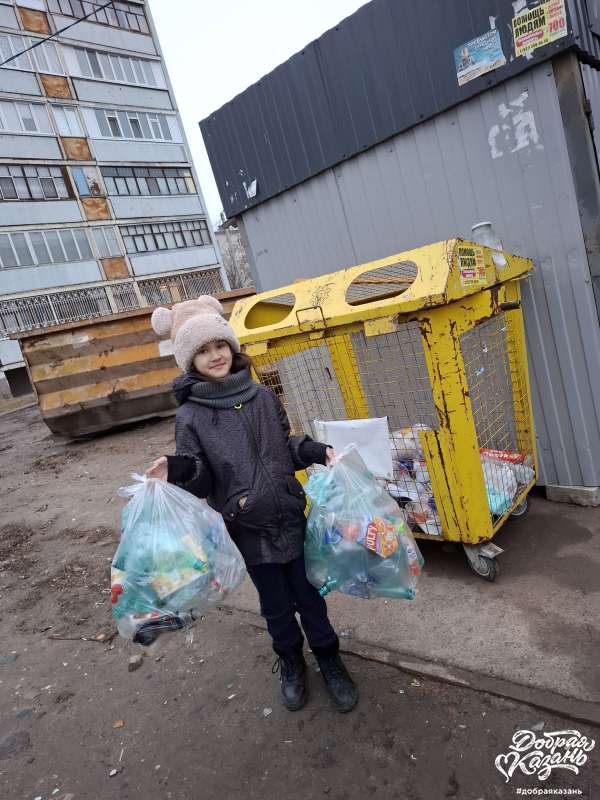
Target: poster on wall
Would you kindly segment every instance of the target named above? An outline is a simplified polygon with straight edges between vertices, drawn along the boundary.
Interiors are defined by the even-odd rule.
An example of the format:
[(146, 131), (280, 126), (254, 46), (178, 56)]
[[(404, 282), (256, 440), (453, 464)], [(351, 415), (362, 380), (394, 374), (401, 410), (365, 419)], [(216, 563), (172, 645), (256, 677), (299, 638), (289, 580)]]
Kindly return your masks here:
[(500, 35), (497, 30), (490, 30), (484, 34), (462, 45), (454, 50), (454, 55), (458, 82), (461, 86), (493, 70), (503, 66), (507, 63), (502, 48)]
[(486, 275), (485, 258), (483, 249), (479, 247), (468, 245), (460, 245), (457, 249), (457, 255), (460, 280), (461, 286), (466, 287), (480, 286), (486, 283), (487, 279)]
[(568, 33), (567, 16), (565, 6), (565, 0), (550, 0), (534, 8), (522, 11), (512, 20), (515, 51), (517, 57), (530, 53), (567, 35)]

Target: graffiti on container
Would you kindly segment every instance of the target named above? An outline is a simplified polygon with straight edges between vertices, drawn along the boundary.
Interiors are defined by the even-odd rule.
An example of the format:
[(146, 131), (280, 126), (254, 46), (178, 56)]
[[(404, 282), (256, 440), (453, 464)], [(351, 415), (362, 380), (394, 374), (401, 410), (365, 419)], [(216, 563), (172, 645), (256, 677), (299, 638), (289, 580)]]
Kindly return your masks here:
[(544, 149), (540, 139), (534, 114), (531, 108), (527, 108), (529, 96), (528, 92), (524, 90), (518, 97), (507, 104), (502, 102), (498, 107), (499, 116), (501, 121), (491, 127), (488, 136), (488, 141), (493, 160), (499, 158), (507, 153), (512, 154), (533, 146), (540, 151)]

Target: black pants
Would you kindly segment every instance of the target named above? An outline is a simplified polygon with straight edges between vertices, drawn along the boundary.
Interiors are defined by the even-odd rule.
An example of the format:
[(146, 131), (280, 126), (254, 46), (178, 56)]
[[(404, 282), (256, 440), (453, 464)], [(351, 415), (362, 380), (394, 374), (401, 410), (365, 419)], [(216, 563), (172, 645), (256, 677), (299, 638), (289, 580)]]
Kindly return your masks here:
[(262, 615), (266, 620), (268, 630), (273, 640), (273, 648), (278, 655), (284, 657), (297, 654), (302, 651), (304, 639), (296, 618), (296, 612), (300, 615), (301, 624), (313, 653), (326, 656), (337, 654), (339, 647), (338, 638), (328, 618), (326, 603), (317, 590), (306, 578), (304, 555), (284, 564), (263, 564), (248, 567), (248, 572), (258, 591)]

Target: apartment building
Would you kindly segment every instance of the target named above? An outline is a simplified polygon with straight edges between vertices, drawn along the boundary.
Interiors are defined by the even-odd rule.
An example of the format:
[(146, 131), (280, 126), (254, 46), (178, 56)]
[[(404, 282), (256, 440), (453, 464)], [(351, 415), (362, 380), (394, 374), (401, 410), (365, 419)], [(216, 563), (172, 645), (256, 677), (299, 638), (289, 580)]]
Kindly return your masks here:
[[(19, 55), (0, 68), (0, 364), (15, 394), (24, 390), (27, 379), (18, 344), (7, 338), (10, 333), (184, 299), (229, 288), (207, 214), (148, 6), (139, 0), (112, 3), (71, 0), (0, 0), (0, 63)], [(38, 41), (41, 45), (22, 53)]]

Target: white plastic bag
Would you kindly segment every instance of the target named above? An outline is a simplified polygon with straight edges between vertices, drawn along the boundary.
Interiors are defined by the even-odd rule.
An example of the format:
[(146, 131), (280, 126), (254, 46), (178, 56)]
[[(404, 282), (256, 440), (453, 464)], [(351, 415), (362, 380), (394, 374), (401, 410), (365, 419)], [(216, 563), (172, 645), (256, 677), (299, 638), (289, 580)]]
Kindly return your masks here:
[(391, 479), (393, 475), (393, 465), (390, 444), (390, 437), (387, 417), (350, 420), (339, 420), (329, 421), (313, 420), (318, 441), (326, 442), (339, 453), (350, 444), (354, 444), (367, 467), (376, 477)]
[(512, 468), (507, 464), (496, 461), (489, 461), (482, 457), (482, 463), (484, 478), (486, 486), (489, 506), (492, 513), (497, 516), (501, 516), (509, 510), (518, 491), (518, 484)]

